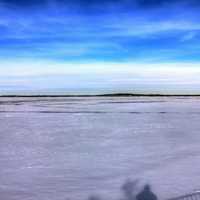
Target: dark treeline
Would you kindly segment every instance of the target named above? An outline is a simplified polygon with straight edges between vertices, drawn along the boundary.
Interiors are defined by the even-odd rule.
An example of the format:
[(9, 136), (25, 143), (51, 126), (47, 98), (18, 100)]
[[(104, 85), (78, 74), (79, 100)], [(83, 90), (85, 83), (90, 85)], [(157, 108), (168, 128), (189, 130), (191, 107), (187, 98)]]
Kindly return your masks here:
[(62, 94), (58, 95), (54, 94), (37, 94), (25, 95), (21, 94), (17, 95), (0, 95), (1, 98), (13, 98), (20, 97), (24, 98), (41, 97), (200, 97), (200, 94), (158, 94), (149, 94), (125, 93), (113, 93), (109, 94), (93, 94), (89, 95), (85, 94)]

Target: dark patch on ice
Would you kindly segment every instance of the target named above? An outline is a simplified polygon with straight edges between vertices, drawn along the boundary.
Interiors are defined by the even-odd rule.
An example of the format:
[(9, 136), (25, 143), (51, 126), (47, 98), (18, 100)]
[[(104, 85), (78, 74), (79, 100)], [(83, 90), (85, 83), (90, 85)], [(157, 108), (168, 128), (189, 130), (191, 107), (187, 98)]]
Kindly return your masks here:
[[(71, 104), (65, 104), (67, 105), (62, 104), (61, 106), (59, 105), (55, 105), (51, 104), (53, 105), (49, 105), (43, 104), (45, 105), (31, 105), (32, 107), (43, 108), (59, 108), (57, 109), (63, 108), (67, 108), (72, 109), (70, 108), (75, 108), (77, 107), (73, 107), (69, 105)], [(70, 105), (74, 105), (75, 104), (73, 104)]]
[[(150, 185), (148, 184), (144, 185), (142, 189), (139, 189), (138, 184), (138, 180), (133, 181), (128, 179), (121, 187), (121, 190), (123, 194), (123, 197), (119, 199), (122, 200), (156, 200), (158, 199), (156, 194), (154, 193), (153, 192)], [(89, 196), (88, 200), (101, 200), (101, 197), (97, 195), (93, 195)]]
[(126, 113), (133, 114), (183, 114), (185, 113), (173, 112), (136, 112), (132, 111), (134, 112), (128, 112)]
[[(65, 104), (78, 104), (79, 102), (88, 101), (90, 100), (86, 99), (70, 99), (66, 98), (66, 99), (64, 98), (60, 99), (54, 98), (52, 99), (27, 99), (29, 100), (25, 99), (16, 100), (12, 99), (14, 100), (8, 100), (0, 101), (0, 105), (10, 105), (21, 104), (21, 105), (25, 103), (38, 103), (45, 102), (43, 103), (47, 102), (45, 103), (55, 102), (55, 104), (62, 103)], [(50, 105), (55, 105), (53, 104), (49, 104)], [(49, 105), (47, 104), (45, 104), (45, 105)]]
[(40, 113), (47, 114), (45, 113), (50, 114), (58, 114), (56, 113), (61, 114), (63, 113), (76, 114), (82, 113), (85, 114), (83, 113), (88, 114), (104, 114), (109, 113), (111, 112), (97, 111), (0, 111), (0, 113)]
[(136, 196), (136, 200), (157, 200), (158, 199), (156, 195), (151, 191), (151, 189), (150, 185), (146, 184), (148, 185), (145, 185), (141, 192), (139, 192)]
[(80, 114), (78, 113), (83, 114), (81, 113), (85, 114), (83, 113), (88, 114), (105, 114), (110, 112), (98, 111), (38, 111), (38, 113), (65, 113), (76, 114)]
[(99, 104), (128, 104), (143, 103), (164, 103), (167, 101), (150, 101), (146, 100), (148, 101), (113, 101), (99, 102)]
[(157, 112), (151, 112), (133, 111), (128, 111), (130, 112), (123, 111), (125, 112), (121, 111), (112, 112), (110, 111), (92, 111), (82, 110), (78, 111), (58, 110), (25, 110), (27, 111), (20, 110), (16, 111), (12, 110), (0, 110), (0, 113), (27, 113), (50, 114), (128, 114), (141, 115), (148, 114), (165, 115), (170, 114), (174, 115), (175, 114), (188, 115), (192, 114), (199, 115), (200, 113), (200, 112), (169, 112), (165, 111)]

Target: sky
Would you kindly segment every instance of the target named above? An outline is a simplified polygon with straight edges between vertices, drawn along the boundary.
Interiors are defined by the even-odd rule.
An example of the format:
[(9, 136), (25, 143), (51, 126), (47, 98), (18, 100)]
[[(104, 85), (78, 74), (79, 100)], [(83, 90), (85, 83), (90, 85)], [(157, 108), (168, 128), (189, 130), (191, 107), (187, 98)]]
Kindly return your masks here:
[(200, 0), (195, 0), (0, 0), (0, 94), (48, 93), (55, 94), (91, 94), (123, 92), (142, 93), (181, 94), (200, 94)]

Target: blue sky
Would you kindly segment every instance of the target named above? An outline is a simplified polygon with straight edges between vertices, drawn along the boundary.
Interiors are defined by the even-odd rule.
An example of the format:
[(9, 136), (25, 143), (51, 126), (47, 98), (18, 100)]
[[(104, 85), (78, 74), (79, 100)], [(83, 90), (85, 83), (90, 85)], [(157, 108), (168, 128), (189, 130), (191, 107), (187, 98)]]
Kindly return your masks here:
[(200, 93), (200, 64), (200, 13), (200, 2), (196, 0), (75, 0), (4, 0), (0, 0), (0, 93), (80, 93), (134, 92), (139, 93)]

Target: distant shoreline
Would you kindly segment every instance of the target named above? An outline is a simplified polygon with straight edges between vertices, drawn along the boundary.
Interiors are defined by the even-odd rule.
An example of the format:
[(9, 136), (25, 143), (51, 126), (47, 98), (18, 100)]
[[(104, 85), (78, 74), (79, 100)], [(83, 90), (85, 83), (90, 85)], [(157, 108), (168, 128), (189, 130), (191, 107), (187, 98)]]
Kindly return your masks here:
[(83, 95), (47, 95), (49, 94), (45, 95), (0, 95), (0, 98), (14, 98), (21, 97), (25, 98), (38, 97), (200, 97), (200, 94), (141, 94), (123, 93), (115, 93), (111, 94), (105, 94)]

